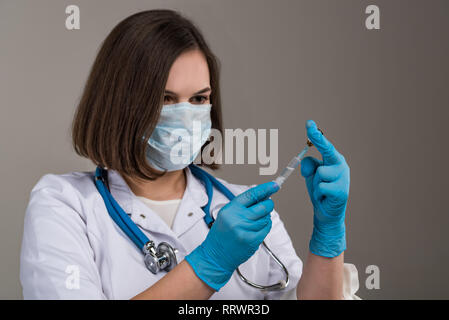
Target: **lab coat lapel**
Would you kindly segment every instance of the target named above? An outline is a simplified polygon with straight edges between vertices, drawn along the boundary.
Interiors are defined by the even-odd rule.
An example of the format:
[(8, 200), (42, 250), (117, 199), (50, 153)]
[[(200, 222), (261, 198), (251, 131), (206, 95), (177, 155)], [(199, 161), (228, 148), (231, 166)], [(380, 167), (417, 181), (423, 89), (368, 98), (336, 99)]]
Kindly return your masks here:
[[(119, 173), (113, 170), (108, 170), (109, 183), (110, 185), (112, 195), (134, 223), (150, 233), (150, 234), (155, 232), (164, 234), (176, 238), (175, 234), (165, 222), (154, 212), (136, 197)], [(150, 239), (153, 239), (150, 235)]]
[(194, 225), (197, 223), (205, 223), (204, 220), (205, 212), (200, 208), (207, 204), (208, 198), (203, 184), (193, 176), (189, 168), (185, 168), (185, 173), (186, 171), (187, 185), (182, 200), (172, 226), (173, 230), (177, 237), (179, 237), (187, 231)]
[(133, 221), (135, 223), (144, 229), (150, 232), (159, 232), (177, 238), (179, 237), (197, 223), (204, 223), (203, 219), (205, 214), (201, 207), (207, 204), (208, 198), (203, 184), (193, 176), (189, 168), (185, 169), (186, 174), (187, 186), (173, 223), (172, 229), (155, 213), (137, 198), (130, 189), (121, 175), (114, 170), (108, 170), (108, 177), (112, 195)]

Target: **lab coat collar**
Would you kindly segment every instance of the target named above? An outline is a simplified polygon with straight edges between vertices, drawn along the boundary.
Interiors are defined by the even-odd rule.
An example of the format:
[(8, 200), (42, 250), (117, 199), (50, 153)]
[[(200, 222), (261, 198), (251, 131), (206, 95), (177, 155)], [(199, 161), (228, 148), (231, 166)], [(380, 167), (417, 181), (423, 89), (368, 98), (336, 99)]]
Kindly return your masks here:
[[(205, 214), (201, 208), (207, 204), (208, 200), (204, 185), (192, 174), (189, 168), (185, 169), (187, 184), (184, 194), (173, 223), (172, 229), (154, 212), (140, 200), (136, 196), (129, 187), (121, 175), (116, 170), (108, 170), (108, 177), (112, 195), (124, 210), (137, 225), (150, 232), (159, 232), (177, 238), (179, 237), (197, 223), (204, 218)], [(142, 213), (146, 217), (142, 218)]]

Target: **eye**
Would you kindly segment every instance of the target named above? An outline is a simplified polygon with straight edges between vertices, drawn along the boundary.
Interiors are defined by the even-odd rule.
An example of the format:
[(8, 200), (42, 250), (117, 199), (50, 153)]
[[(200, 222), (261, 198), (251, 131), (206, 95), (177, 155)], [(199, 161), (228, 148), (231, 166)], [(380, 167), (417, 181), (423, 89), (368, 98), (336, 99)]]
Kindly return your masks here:
[(191, 100), (192, 100), (191, 103), (196, 104), (202, 104), (208, 101), (209, 100), (209, 96), (201, 95), (196, 95), (198, 96), (194, 96)]
[(172, 97), (169, 95), (165, 95), (164, 98), (164, 103), (166, 103), (166, 104), (171, 102), (173, 101), (173, 97)]

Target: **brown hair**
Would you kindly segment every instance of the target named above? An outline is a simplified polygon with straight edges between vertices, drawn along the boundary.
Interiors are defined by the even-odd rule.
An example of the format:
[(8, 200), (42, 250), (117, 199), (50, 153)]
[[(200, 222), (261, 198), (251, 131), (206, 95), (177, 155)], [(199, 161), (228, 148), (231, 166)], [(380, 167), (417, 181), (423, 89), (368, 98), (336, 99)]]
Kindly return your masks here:
[[(202, 35), (192, 22), (172, 10), (159, 9), (140, 12), (132, 15), (119, 23), (105, 39), (99, 51), (91, 70), (73, 120), (72, 131), (72, 140), (75, 151), (78, 155), (91, 159), (95, 165), (115, 170), (124, 175), (153, 180), (162, 174), (149, 166), (146, 160), (145, 152), (148, 140), (158, 120), (164, 99), (164, 92), (170, 68), (178, 56), (187, 50), (198, 49), (204, 54), (209, 68), (211, 91), (210, 102), (212, 106), (211, 112), (212, 128), (222, 131), (222, 124), (219, 79), (219, 62), (208, 46)], [(206, 166), (214, 169), (219, 166), (214, 163)]]

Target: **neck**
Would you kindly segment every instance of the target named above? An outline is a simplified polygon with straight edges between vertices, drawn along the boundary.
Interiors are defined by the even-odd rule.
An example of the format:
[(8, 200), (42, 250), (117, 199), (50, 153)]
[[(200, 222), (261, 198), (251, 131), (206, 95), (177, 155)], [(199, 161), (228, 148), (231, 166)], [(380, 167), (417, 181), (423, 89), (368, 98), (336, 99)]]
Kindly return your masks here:
[(186, 178), (184, 170), (176, 170), (178, 171), (167, 172), (162, 176), (154, 180), (144, 180), (128, 177), (123, 177), (132, 191), (135, 195), (158, 201), (177, 199), (181, 199), (186, 188)]

